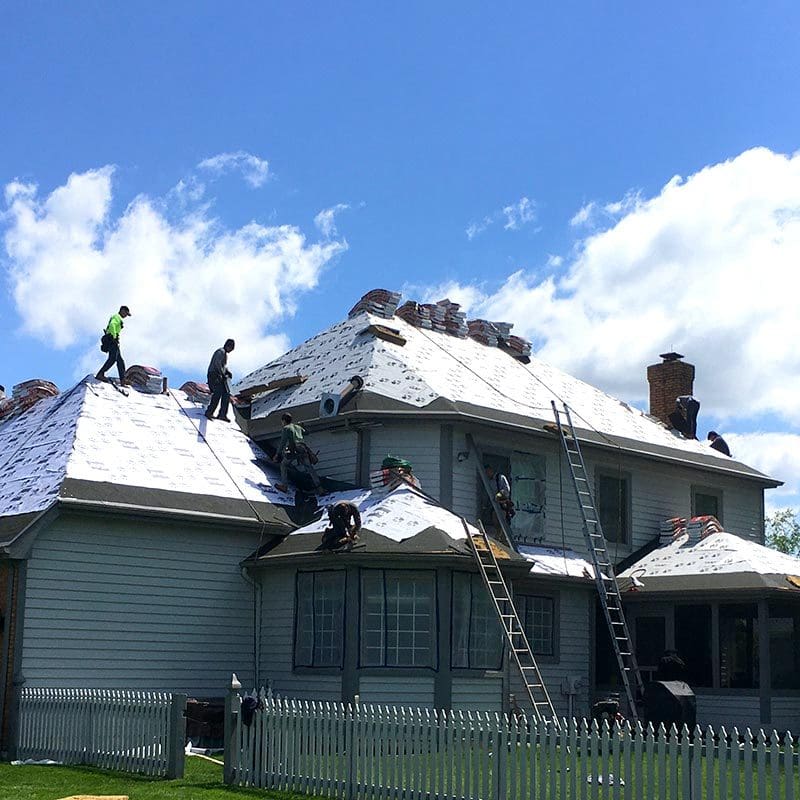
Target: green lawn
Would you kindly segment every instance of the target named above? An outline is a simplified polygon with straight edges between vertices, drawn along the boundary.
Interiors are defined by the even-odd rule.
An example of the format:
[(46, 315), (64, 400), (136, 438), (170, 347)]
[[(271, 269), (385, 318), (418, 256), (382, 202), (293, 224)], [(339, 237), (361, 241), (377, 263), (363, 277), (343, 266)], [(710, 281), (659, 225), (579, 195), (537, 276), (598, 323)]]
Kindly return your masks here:
[(308, 796), (289, 793), (225, 787), (222, 781), (222, 767), (198, 758), (187, 758), (184, 779), (170, 781), (105, 771), (86, 767), (14, 766), (0, 762), (0, 800), (52, 800), (77, 794), (128, 795), (131, 800), (227, 800), (258, 797), (262, 800), (308, 800)]

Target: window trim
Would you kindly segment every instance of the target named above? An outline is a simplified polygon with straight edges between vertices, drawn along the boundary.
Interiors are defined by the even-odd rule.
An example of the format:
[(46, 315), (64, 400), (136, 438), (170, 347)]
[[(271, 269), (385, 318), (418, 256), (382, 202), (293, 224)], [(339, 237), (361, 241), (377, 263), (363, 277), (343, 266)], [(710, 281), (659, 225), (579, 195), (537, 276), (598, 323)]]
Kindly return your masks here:
[[(498, 627), (497, 634), (500, 641), (500, 649), (497, 667), (461, 666), (455, 666), (455, 643), (454, 639), (455, 633), (454, 615), (455, 603), (455, 575), (469, 576), (470, 582), (470, 613), (467, 636), (467, 660), (470, 661), (470, 648), (472, 632), (472, 602), (474, 595), (474, 585), (476, 577), (481, 587), (486, 592), (480, 574), (463, 570), (452, 569), (451, 573), (450, 590), (450, 624), (449, 639), (451, 672), (457, 672), (460, 677), (469, 674), (496, 674), (502, 671), (505, 663), (506, 655), (506, 643), (498, 620)], [(494, 613), (494, 607), (490, 597), (489, 604)]]
[[(297, 569), (295, 573), (295, 595), (294, 600), (292, 654), (292, 672), (308, 671), (317, 674), (339, 674), (344, 670), (345, 647), (345, 635), (347, 624), (346, 594), (347, 590), (347, 573), (344, 569), (308, 570)], [(323, 574), (338, 573), (343, 577), (343, 588), (341, 622), (342, 626), (341, 635), (341, 653), (338, 665), (319, 665), (297, 664), (298, 631), (300, 617), (299, 584), (302, 575), (312, 575), (316, 585), (316, 574)], [(314, 647), (312, 638), (312, 663), (314, 660)], [(314, 599), (312, 594), (312, 604)]]
[[(522, 607), (522, 600), (529, 597), (549, 600), (552, 604), (553, 614), (552, 639), (553, 651), (551, 655), (536, 653), (529, 639), (529, 643), (538, 664), (559, 664), (561, 660), (560, 651), (560, 636), (561, 632), (560, 615), (560, 592), (540, 591), (536, 588), (513, 591), (513, 600), (524, 629), (525, 623), (525, 615)], [(528, 631), (526, 630), (526, 638), (528, 638)]]
[(603, 533), (609, 543), (616, 545), (631, 547), (633, 539), (633, 515), (632, 511), (633, 481), (632, 472), (625, 470), (620, 470), (604, 465), (595, 466), (594, 486), (594, 502), (599, 516), (600, 512), (599, 504), (600, 500), (600, 477), (624, 481), (627, 486), (626, 508), (627, 530), (623, 532), (624, 536), (616, 541), (608, 539), (604, 528)]
[[(389, 670), (399, 673), (411, 671), (416, 674), (435, 672), (439, 670), (440, 659), (439, 644), (439, 631), (440, 627), (438, 573), (436, 569), (414, 569), (371, 567), (359, 567), (358, 572), (358, 643), (357, 668), (360, 674), (367, 674), (371, 671), (381, 674)], [(385, 604), (386, 582), (386, 573), (402, 573), (409, 576), (432, 576), (431, 613), (432, 620), (431, 641), (431, 663), (426, 665), (406, 665), (364, 664), (362, 651), (364, 640), (364, 633), (363, 614), (364, 608), (363, 585), (363, 575), (368, 572), (375, 573), (382, 573), (384, 600), (384, 636), (386, 632), (386, 609)], [(383, 659), (385, 663), (386, 656), (384, 643)]]
[(717, 516), (718, 521), (724, 525), (724, 489), (705, 485), (694, 484), (691, 487), (691, 501), (690, 508), (692, 517), (697, 516), (696, 501), (697, 494), (701, 494), (715, 497), (717, 500), (719, 512)]

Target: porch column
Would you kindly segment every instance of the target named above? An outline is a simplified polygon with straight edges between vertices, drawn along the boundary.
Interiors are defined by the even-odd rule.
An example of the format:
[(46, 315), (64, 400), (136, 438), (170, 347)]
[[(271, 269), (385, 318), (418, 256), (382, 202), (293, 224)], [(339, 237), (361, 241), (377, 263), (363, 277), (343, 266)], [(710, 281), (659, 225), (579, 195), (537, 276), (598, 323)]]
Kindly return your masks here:
[(768, 602), (766, 598), (758, 600), (758, 627), (759, 671), (760, 709), (760, 720), (762, 725), (771, 724), (771, 669), (769, 627), (769, 617)]

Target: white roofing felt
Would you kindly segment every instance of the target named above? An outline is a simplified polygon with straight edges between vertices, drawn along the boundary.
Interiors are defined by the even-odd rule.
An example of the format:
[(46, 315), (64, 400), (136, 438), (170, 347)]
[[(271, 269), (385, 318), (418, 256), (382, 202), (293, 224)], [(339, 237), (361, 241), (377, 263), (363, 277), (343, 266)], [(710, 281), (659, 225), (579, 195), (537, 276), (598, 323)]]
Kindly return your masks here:
[[(244, 378), (236, 388), (245, 388), (293, 375), (308, 376), (304, 383), (270, 392), (253, 400), (252, 418), (262, 417), (280, 409), (318, 401), (323, 392), (339, 392), (350, 377), (357, 374), (365, 380), (364, 390), (421, 408), (440, 398), (551, 421), (552, 417), (551, 400), (563, 400), (570, 406), (575, 426), (696, 454), (705, 454), (731, 464), (731, 459), (697, 440), (687, 440), (669, 430), (650, 416), (534, 357), (527, 366), (499, 348), (486, 346), (472, 339), (462, 339), (443, 333), (414, 327), (398, 317), (387, 320), (364, 312), (333, 326)], [(407, 342), (403, 346), (363, 333), (371, 323), (397, 329)]]
[(622, 577), (635, 577), (645, 581), (647, 577), (669, 577), (720, 574), (749, 573), (764, 575), (800, 575), (800, 558), (796, 558), (727, 532), (720, 532), (710, 535), (690, 546), (688, 535), (680, 536), (674, 541), (651, 552), (622, 573)]
[[(290, 535), (320, 533), (328, 526), (327, 508), (337, 502), (346, 501), (354, 504), (359, 510), (362, 520), (362, 527), (397, 542), (401, 542), (414, 536), (431, 527), (439, 529), (455, 540), (466, 540), (466, 534), (460, 517), (445, 509), (408, 486), (400, 486), (390, 491), (384, 489), (356, 490), (332, 493), (321, 498), (320, 507), (324, 512), (320, 519), (294, 531)], [(477, 533), (477, 529), (470, 527), (471, 533)]]
[(517, 549), (520, 554), (533, 565), (530, 571), (533, 575), (594, 579), (594, 569), (592, 564), (573, 550), (541, 546), (518, 545)]
[(256, 463), (267, 456), (239, 430), (235, 423), (209, 422), (203, 415), (204, 408), (177, 390), (165, 395), (142, 394), (132, 390), (127, 398), (111, 386), (88, 378), (60, 396), (42, 401), (21, 416), (0, 427), (0, 516), (44, 510), (57, 499), (62, 480), (66, 478), (226, 498), (294, 505), (293, 497), (276, 490), (269, 476)]

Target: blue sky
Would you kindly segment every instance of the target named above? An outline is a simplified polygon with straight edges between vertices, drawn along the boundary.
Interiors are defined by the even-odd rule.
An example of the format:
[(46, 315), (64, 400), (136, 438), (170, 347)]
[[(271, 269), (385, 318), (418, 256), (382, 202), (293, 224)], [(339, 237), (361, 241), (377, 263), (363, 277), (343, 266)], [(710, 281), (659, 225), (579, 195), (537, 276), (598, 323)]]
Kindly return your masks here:
[(546, 359), (630, 401), (645, 405), (645, 367), (666, 349), (678, 349), (697, 365), (702, 431), (713, 426), (731, 434), (736, 453), (789, 483), (772, 505), (800, 504), (800, 428), (795, 265), (800, 254), (800, 107), (797, 102), (799, 8), (793, 3), (559, 4), (264, 4), (117, 4), (53, 2), (6, 6), (0, 26), (0, 156), (2, 265), (0, 382), (7, 386), (36, 375), (67, 385), (97, 366), (96, 339), (111, 310), (126, 301), (135, 309), (124, 336), (127, 361), (156, 362), (177, 381), (202, 375), (211, 349), (230, 334), (240, 342), (231, 366), (243, 372), (342, 317), (364, 291), (380, 285), (425, 300), (448, 294), (469, 304), (471, 313), (511, 320)]

